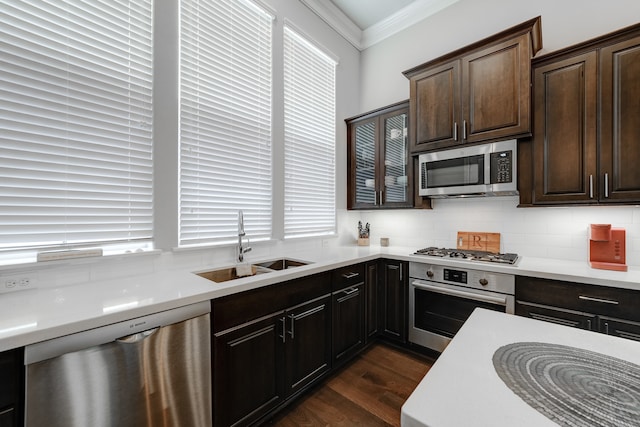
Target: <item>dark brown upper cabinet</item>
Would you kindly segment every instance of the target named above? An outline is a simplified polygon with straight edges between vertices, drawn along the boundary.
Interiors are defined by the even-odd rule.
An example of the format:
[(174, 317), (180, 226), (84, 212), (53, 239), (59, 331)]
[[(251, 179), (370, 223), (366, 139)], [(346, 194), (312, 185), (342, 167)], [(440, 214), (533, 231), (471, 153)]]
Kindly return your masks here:
[(526, 136), (531, 134), (530, 105), (531, 59), (541, 48), (541, 18), (537, 17), (507, 30), (404, 72), (405, 76), (410, 79), (410, 126), (409, 137), (411, 154), (463, 144)]
[(413, 171), (414, 165), (409, 155), (407, 132), (408, 132), (409, 102), (405, 101), (346, 120), (348, 131), (347, 145), (348, 181), (348, 209), (410, 208), (414, 206), (413, 181)]
[(640, 35), (640, 24), (632, 32), (629, 38), (601, 48), (599, 52), (600, 56), (600, 128), (599, 199), (600, 203), (631, 202), (640, 202)]
[(533, 60), (534, 90), (534, 130), (532, 139), (521, 142), (519, 152), (519, 174), (520, 206), (542, 205), (619, 204), (640, 202), (640, 169), (637, 164), (640, 157), (640, 24)]

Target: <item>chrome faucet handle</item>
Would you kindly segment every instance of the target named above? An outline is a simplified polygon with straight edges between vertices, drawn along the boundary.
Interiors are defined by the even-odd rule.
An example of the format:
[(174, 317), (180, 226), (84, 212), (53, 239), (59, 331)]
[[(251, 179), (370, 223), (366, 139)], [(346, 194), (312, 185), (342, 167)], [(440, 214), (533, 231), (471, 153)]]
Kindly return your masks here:
[(239, 236), (244, 236), (245, 234), (244, 229), (244, 225), (243, 212), (244, 211), (240, 210), (238, 212), (238, 232)]
[[(244, 230), (244, 226), (243, 211), (239, 209), (238, 214), (238, 244), (237, 249), (238, 259), (239, 263), (244, 261), (244, 253), (251, 251), (251, 248), (248, 246), (244, 247), (242, 238), (247, 235)], [(250, 241), (247, 239), (247, 243)]]

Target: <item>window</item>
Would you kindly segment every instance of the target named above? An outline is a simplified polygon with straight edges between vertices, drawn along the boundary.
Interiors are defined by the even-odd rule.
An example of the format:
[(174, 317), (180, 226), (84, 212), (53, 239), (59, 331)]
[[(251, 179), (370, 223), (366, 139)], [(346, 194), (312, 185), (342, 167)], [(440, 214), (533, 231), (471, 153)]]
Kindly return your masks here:
[(152, 1), (57, 0), (4, 2), (0, 12), (2, 51), (0, 58), (0, 205), (0, 251), (28, 250), (128, 242), (151, 242), (152, 232)]
[(180, 113), (180, 246), (230, 242), (237, 239), (237, 218), (239, 208), (244, 212), (246, 233), (256, 240), (271, 238), (272, 222), (272, 152), (271, 148), (272, 70), (272, 35), (273, 17), (249, 0), (184, 0), (181, 5)]
[(292, 29), (285, 25), (284, 32), (284, 133), (285, 149), (284, 230), (285, 238), (307, 236), (333, 234), (336, 228), (335, 185), (335, 78), (336, 62)]

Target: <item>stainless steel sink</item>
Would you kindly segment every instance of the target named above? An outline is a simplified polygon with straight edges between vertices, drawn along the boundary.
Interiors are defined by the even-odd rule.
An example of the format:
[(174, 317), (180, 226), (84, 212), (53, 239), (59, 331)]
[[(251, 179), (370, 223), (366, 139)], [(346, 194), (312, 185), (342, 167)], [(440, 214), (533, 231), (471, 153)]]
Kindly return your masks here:
[(305, 265), (309, 264), (308, 262), (290, 259), (286, 258), (271, 260), (255, 264), (255, 265), (273, 270), (282, 270)]
[[(252, 275), (262, 274), (310, 264), (308, 262), (284, 258), (271, 260), (253, 264), (251, 265)], [(237, 276), (236, 268), (234, 266), (194, 273), (213, 282), (220, 283), (248, 276)]]
[[(238, 276), (235, 267), (228, 267), (214, 270), (196, 273), (198, 275), (211, 281), (218, 283), (225, 282), (230, 280), (234, 280), (245, 276)], [(252, 264), (252, 275), (267, 273), (272, 271)]]

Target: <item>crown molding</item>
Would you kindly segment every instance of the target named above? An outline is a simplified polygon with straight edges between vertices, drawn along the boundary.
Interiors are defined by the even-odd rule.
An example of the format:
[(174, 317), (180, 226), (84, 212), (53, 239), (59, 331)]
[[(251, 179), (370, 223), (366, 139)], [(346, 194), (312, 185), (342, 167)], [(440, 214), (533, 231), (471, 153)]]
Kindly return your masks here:
[(385, 19), (369, 27), (363, 31), (361, 42), (361, 50), (368, 48), (401, 31), (423, 20), (445, 8), (459, 1), (460, 0), (417, 0)]
[(359, 50), (362, 50), (361, 46), (362, 30), (336, 6), (331, 1), (323, 0), (299, 0), (304, 4), (350, 43)]
[(455, 3), (460, 0), (417, 0), (385, 19), (369, 27), (363, 31), (336, 6), (331, 1), (323, 0), (300, 0), (311, 10), (356, 48), (361, 51), (376, 44), (389, 37), (405, 29)]

